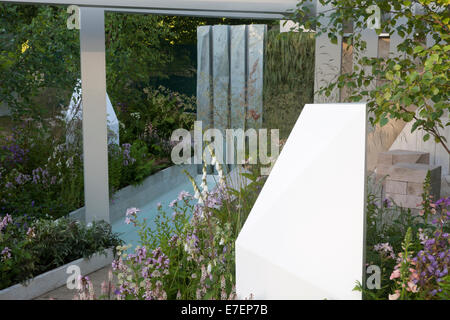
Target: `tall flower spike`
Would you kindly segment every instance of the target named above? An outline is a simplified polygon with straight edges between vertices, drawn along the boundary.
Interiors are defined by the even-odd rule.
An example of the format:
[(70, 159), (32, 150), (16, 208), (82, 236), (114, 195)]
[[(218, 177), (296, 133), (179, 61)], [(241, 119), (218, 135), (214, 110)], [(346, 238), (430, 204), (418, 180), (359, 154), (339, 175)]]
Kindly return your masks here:
[(194, 198), (197, 199), (199, 204), (203, 204), (204, 202), (203, 196), (200, 190), (197, 185), (197, 184), (192, 176), (186, 170), (184, 171), (188, 178), (191, 182), (193, 186), (195, 193)]
[(222, 166), (218, 160), (217, 159), (215, 153), (212, 149), (211, 145), (209, 143), (207, 146), (208, 150), (211, 155), (212, 159), (211, 163), (213, 166), (214, 164), (219, 176), (219, 184), (222, 186), (224, 186), (226, 182)]
[(207, 171), (206, 164), (204, 164), (202, 170), (203, 173), (202, 178), (202, 183), (200, 187), (201, 187), (203, 196), (207, 196), (206, 195), (208, 191), (207, 178)]

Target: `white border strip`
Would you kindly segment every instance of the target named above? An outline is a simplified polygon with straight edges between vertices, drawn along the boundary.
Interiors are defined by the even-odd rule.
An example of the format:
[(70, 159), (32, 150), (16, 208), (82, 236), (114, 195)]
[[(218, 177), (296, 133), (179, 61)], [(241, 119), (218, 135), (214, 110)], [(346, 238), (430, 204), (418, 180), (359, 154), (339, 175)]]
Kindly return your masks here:
[[(95, 254), (89, 260), (82, 258), (37, 276), (25, 285), (23, 284), (17, 284), (0, 291), (0, 300), (30, 300), (56, 289), (66, 284), (69, 275), (66, 272), (69, 266), (75, 265), (80, 267), (83, 276), (96, 271), (112, 263), (114, 257), (112, 249), (106, 251), (107, 252), (106, 256), (101, 254)], [(74, 289), (74, 297), (76, 293)]]

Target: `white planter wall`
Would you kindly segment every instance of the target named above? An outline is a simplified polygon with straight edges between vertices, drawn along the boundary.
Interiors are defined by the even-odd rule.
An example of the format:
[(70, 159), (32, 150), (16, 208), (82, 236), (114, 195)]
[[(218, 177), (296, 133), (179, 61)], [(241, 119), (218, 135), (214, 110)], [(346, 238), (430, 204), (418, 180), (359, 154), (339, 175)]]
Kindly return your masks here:
[[(72, 274), (68, 274), (67, 271), (70, 266), (78, 266), (81, 271), (81, 275), (84, 276), (96, 271), (112, 263), (114, 257), (112, 250), (108, 250), (106, 255), (96, 254), (89, 259), (84, 259), (82, 258), (55, 269), (49, 271), (34, 278), (26, 284), (18, 284), (2, 290), (0, 290), (0, 300), (30, 300), (40, 296), (48, 292), (56, 289), (66, 284), (68, 277)], [(74, 290), (74, 295), (76, 294), (76, 290)]]

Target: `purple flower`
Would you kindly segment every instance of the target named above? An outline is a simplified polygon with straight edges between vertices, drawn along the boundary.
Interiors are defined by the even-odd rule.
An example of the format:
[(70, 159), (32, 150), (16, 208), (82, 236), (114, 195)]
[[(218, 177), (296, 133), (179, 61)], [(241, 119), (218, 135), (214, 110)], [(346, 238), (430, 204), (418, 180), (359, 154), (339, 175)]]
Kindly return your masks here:
[(191, 197), (191, 196), (188, 192), (184, 191), (181, 191), (178, 197), (178, 200), (181, 201), (185, 199), (186, 198)]
[(123, 163), (124, 166), (127, 166), (136, 162), (136, 159), (132, 158), (131, 155), (131, 145), (132, 144), (126, 143), (122, 145)]
[(126, 216), (135, 216), (139, 211), (140, 213), (140, 210), (136, 208), (129, 208), (128, 210), (127, 208)]
[(2, 261), (6, 260), (11, 258), (11, 249), (7, 247), (5, 247), (2, 251), (1, 253), (2, 257)]
[(13, 221), (12, 217), (10, 216), (12, 215), (6, 214), (6, 216), (2, 219), (0, 221), (0, 231), (1, 231), (5, 228), (6, 228), (7, 225), (12, 223)]

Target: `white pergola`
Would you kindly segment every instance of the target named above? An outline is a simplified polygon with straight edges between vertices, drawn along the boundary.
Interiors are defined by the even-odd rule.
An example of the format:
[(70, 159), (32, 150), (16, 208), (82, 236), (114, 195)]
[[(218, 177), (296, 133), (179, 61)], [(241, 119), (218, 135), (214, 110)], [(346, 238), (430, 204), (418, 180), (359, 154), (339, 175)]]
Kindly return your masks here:
[[(105, 40), (104, 17), (105, 11), (152, 14), (219, 17), (237, 18), (282, 19), (288, 11), (296, 8), (297, 0), (229, 0), (225, 1), (213, 0), (73, 0), (21, 0), (9, 1), (0, 0), (2, 2), (23, 4), (64, 5), (79, 5), (81, 13), (80, 34), (81, 60), (81, 71), (83, 99), (83, 140), (86, 222), (98, 220), (110, 221), (109, 210), (107, 134), (106, 89), (105, 50)], [(312, 3), (312, 8), (316, 7)]]

